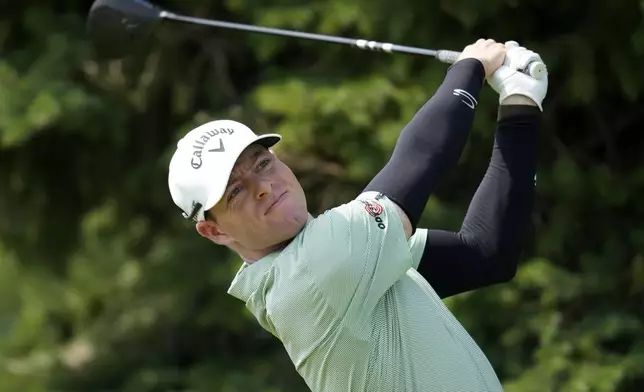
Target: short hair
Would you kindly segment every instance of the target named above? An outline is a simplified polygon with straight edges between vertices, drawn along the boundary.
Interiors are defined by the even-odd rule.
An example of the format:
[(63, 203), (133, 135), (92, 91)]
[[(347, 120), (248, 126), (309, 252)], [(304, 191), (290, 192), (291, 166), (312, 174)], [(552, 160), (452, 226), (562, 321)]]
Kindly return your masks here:
[(216, 223), (216, 219), (214, 215), (214, 214), (211, 213), (210, 210), (205, 210), (204, 213), (204, 217), (206, 221), (210, 221), (209, 220)]

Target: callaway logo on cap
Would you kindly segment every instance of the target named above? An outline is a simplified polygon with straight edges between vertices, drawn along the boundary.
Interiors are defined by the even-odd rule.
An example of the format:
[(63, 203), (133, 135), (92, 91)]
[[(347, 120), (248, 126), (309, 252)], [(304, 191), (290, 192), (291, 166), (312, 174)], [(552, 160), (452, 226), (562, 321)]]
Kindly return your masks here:
[(227, 186), (230, 174), (240, 154), (251, 144), (258, 143), (269, 148), (281, 140), (281, 135), (275, 134), (257, 135), (249, 128), (243, 124), (232, 120), (218, 120), (203, 124), (187, 133), (177, 144), (177, 148), (169, 164), (168, 186), (174, 203), (182, 210), (184, 218), (200, 221), (205, 219), (204, 212), (218, 203), (224, 193)]

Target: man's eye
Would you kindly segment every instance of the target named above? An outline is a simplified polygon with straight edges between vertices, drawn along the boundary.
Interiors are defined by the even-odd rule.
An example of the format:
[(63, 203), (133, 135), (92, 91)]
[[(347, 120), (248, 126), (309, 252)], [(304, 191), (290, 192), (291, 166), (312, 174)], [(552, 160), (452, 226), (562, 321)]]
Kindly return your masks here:
[(270, 162), (270, 160), (269, 159), (265, 159), (261, 161), (258, 166), (259, 166), (260, 169), (262, 169), (267, 166)]
[(236, 187), (232, 189), (229, 194), (228, 200), (230, 200), (236, 196), (241, 190), (240, 187)]

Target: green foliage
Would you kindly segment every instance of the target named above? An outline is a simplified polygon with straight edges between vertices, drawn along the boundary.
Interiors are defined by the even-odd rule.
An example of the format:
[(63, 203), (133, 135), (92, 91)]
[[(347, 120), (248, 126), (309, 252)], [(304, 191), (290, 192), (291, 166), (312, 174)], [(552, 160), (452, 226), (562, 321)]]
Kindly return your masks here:
[[(194, 125), (218, 117), (243, 121), (259, 132), (281, 132), (285, 138), (277, 151), (293, 168), (307, 191), (312, 214), (354, 197), (387, 160), (401, 129), (441, 82), (447, 66), (426, 58), (363, 52), (345, 46), (222, 30), (173, 25), (161, 26), (150, 49), (121, 61), (98, 63), (83, 31), (88, 2), (72, 1), (56, 3), (34, 0), (7, 8), (0, 18), (0, 362), (0, 392), (109, 392), (248, 391), (279, 392), (307, 390), (283, 349), (226, 290), (241, 261), (197, 236), (192, 225), (182, 220), (167, 191), (166, 166), (177, 139)], [(534, 228), (517, 275), (513, 282), (449, 299), (447, 304), (481, 344), (510, 392), (549, 391), (641, 391), (644, 385), (644, 220), (642, 152), (644, 24), (640, 2), (534, 2), (398, 1), (334, 0), (325, 2), (233, 0), (218, 3), (192, 0), (158, 3), (174, 10), (191, 15), (432, 48), (460, 49), (481, 36), (518, 41), (540, 52), (550, 71), (538, 177), (538, 198), (533, 221)], [(421, 224), (456, 230), (489, 159), (498, 98), (488, 88), (482, 96), (472, 136), (460, 164), (428, 204)]]

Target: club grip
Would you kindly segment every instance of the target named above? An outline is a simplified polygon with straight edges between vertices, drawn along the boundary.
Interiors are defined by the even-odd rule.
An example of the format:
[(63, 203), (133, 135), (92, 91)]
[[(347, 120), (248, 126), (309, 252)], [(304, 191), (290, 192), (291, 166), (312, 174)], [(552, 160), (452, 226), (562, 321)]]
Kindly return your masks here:
[(456, 62), (461, 53), (461, 52), (454, 51), (448, 50), (438, 50), (437, 53), (436, 58), (440, 61), (445, 63), (452, 64)]
[[(519, 71), (535, 79), (541, 80), (547, 71), (545, 64), (540, 61), (534, 61), (529, 63), (525, 69), (520, 69)], [(436, 58), (440, 61), (445, 63), (452, 64), (456, 62), (461, 53), (456, 51), (446, 50), (438, 50), (436, 53)]]

